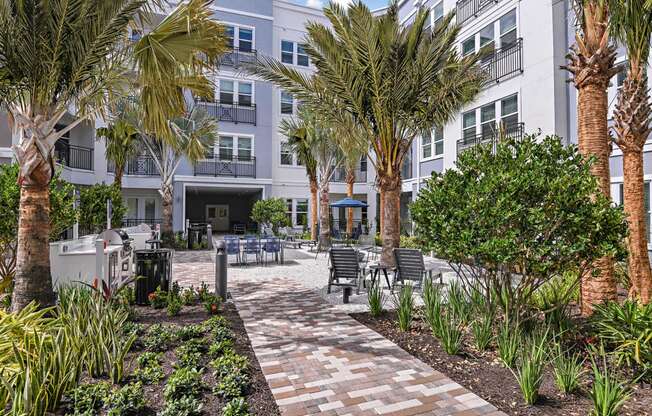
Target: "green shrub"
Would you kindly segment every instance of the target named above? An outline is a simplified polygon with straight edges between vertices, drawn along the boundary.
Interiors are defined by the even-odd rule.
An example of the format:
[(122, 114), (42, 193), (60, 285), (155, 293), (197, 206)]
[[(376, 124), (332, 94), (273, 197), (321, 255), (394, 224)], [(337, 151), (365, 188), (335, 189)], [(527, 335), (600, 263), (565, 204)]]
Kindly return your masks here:
[(472, 311), (472, 306), (467, 297), (461, 284), (457, 281), (453, 281), (449, 286), (448, 295), (448, 308), (456, 317), (460, 322), (463, 325), (467, 324), (470, 319)]
[(175, 331), (170, 327), (159, 324), (154, 324), (147, 329), (147, 334), (144, 340), (145, 349), (155, 352), (160, 352), (168, 350), (176, 340)]
[(183, 305), (180, 298), (174, 297), (172, 297), (168, 302), (167, 307), (167, 311), (166, 309), (167, 316), (172, 317), (176, 316), (179, 314), (183, 307)]
[(195, 338), (201, 338), (204, 334), (205, 330), (203, 326), (199, 324), (191, 324), (189, 325), (181, 326), (177, 331), (176, 335), (178, 339), (184, 341)]
[[(615, 376), (609, 369), (603, 347), (601, 347), (600, 352), (591, 352), (592, 369), (594, 382), (589, 394), (594, 406), (591, 416), (618, 416), (620, 410), (624, 404), (631, 396), (631, 387), (628, 383), (617, 380)], [(600, 355), (602, 359), (601, 365), (598, 365), (595, 359), (595, 355)]]
[(562, 276), (555, 277), (545, 283), (537, 289), (533, 296), (533, 302), (537, 308), (543, 312), (546, 322), (550, 327), (560, 331), (564, 331), (568, 329), (570, 325), (570, 302), (579, 299), (579, 292), (578, 277), (576, 272), (568, 271)]
[(135, 369), (133, 373), (133, 377), (138, 381), (145, 385), (156, 384), (162, 380), (165, 376), (163, 369), (160, 364), (156, 364), (142, 368)]
[(202, 322), (202, 325), (205, 331), (211, 331), (217, 328), (222, 327), (228, 328), (229, 327), (229, 323), (228, 322), (224, 316), (214, 316)]
[(463, 337), (462, 328), (463, 326), (458, 315), (449, 309), (444, 312), (441, 320), (440, 339), (442, 346), (448, 355), (453, 355), (458, 354), (461, 349)]
[(115, 391), (111, 396), (107, 405), (109, 416), (134, 416), (141, 415), (146, 405), (144, 392), (141, 383), (131, 383)]
[(148, 295), (148, 299), (152, 307), (156, 309), (161, 309), (166, 308), (168, 303), (168, 299), (169, 293), (163, 290), (158, 286), (156, 290)]
[(215, 315), (219, 313), (221, 304), (222, 302), (220, 297), (211, 293), (210, 295), (205, 296), (202, 303), (206, 311), (210, 315)]
[(584, 158), (575, 146), (565, 146), (559, 137), (537, 137), (528, 135), (518, 140), (506, 138), (495, 144), (479, 145), (460, 153), (456, 162), (456, 169), (449, 169), (439, 174), (435, 173), (419, 191), (417, 200), (410, 205), (410, 216), (416, 224), (417, 237), (424, 243), (424, 250), (433, 251), (438, 258), (465, 265), (458, 273), (459, 278), (467, 283), (476, 281), (501, 293), (504, 287), (509, 298), (509, 316), (515, 318), (527, 312), (534, 290), (550, 279), (607, 255), (620, 259), (626, 255), (624, 244), (628, 226), (622, 208), (611, 205), (611, 200), (600, 193), (597, 180), (591, 173), (591, 161)]
[(402, 286), (398, 294), (394, 299), (397, 314), (398, 326), (401, 331), (408, 331), (412, 322), (414, 314), (414, 308), (413, 287), (408, 284)]
[(227, 353), (233, 352), (234, 346), (234, 342), (230, 339), (226, 339), (214, 343), (209, 346), (208, 352), (208, 356), (213, 359), (217, 358)]
[(596, 336), (604, 342), (608, 348), (612, 349), (619, 365), (625, 364), (630, 367), (634, 368), (639, 375), (647, 379), (652, 379), (652, 304), (642, 305), (634, 301), (628, 300), (621, 305), (615, 302), (611, 302), (601, 305), (596, 305), (592, 321)]
[(136, 358), (137, 362), (138, 368), (144, 368), (156, 365), (160, 365), (162, 360), (161, 359), (161, 354), (153, 352), (143, 352)]
[(579, 353), (571, 353), (564, 350), (560, 342), (556, 342), (554, 349), (554, 355), (551, 362), (553, 371), (553, 375), (557, 388), (564, 394), (575, 392), (579, 387), (581, 378), (584, 372), (584, 361)]
[(109, 402), (112, 386), (106, 382), (97, 382), (99, 383), (87, 384), (83, 384), (71, 391), (68, 395), (71, 401), (72, 410), (74, 415), (91, 414), (96, 414), (97, 412), (104, 404)]
[(504, 321), (500, 327), (496, 341), (498, 348), (498, 353), (501, 360), (506, 367), (510, 368), (514, 367), (518, 353), (521, 341), (521, 331), (519, 325), (510, 325), (509, 321)]
[(248, 358), (233, 352), (234, 353), (228, 353), (212, 361), (211, 365), (215, 370), (214, 374), (219, 378), (223, 378), (231, 374), (239, 373), (244, 374), (248, 374), (249, 372), (250, 364)]
[(203, 386), (202, 379), (202, 371), (194, 368), (189, 368), (188, 367), (176, 369), (168, 379), (164, 391), (164, 395), (166, 402), (178, 400), (185, 396), (197, 398), (200, 394)]
[(214, 393), (220, 395), (226, 399), (230, 399), (243, 396), (250, 384), (249, 375), (243, 372), (239, 371), (237, 372), (230, 373), (225, 376), (220, 378), (214, 389)]
[(94, 232), (102, 232), (106, 227), (107, 212), (106, 203), (107, 200), (111, 200), (112, 206), (111, 227), (118, 227), (122, 224), (122, 220), (127, 212), (127, 208), (123, 200), (121, 189), (113, 185), (108, 185), (103, 183), (85, 187), (80, 187), (80, 204), (79, 224), (81, 229), (90, 230)]
[(227, 340), (232, 340), (233, 338), (233, 334), (231, 330), (227, 327), (220, 326), (215, 328), (211, 331), (211, 335), (214, 342), (219, 342)]
[(442, 323), (442, 309), (443, 301), (441, 288), (433, 283), (430, 279), (426, 279), (424, 284), (423, 295), (425, 320), (428, 324), (434, 336), (441, 337)]
[(190, 339), (176, 349), (175, 353), (176, 353), (177, 360), (176, 367), (185, 367), (200, 368), (200, 363), (203, 353), (207, 351), (206, 342), (202, 339)]
[(400, 247), (402, 248), (419, 249), (422, 247), (421, 243), (416, 236), (411, 236), (401, 235), (400, 238)]
[(251, 211), (251, 219), (261, 226), (266, 224), (271, 226), (275, 234), (277, 232), (279, 227), (291, 225), (286, 213), (287, 207), (285, 199), (281, 198), (268, 198), (270, 199), (257, 200), (254, 204)]
[(185, 306), (190, 306), (194, 305), (197, 299), (197, 295), (193, 286), (189, 287), (191, 288), (186, 288), (182, 291), (181, 296), (182, 301)]
[(543, 372), (546, 365), (546, 346), (547, 338), (545, 333), (541, 335), (534, 336), (529, 339), (521, 350), (518, 365), (515, 373), (512, 369), (512, 372), (516, 378), (526, 403), (532, 405), (537, 401), (539, 393), (539, 389), (543, 380)]
[(248, 406), (244, 398), (234, 398), (225, 406), (222, 412), (222, 416), (249, 416)]
[(385, 298), (381, 283), (379, 278), (379, 281), (372, 284), (368, 291), (367, 298), (368, 296), (368, 301), (369, 309), (371, 316), (376, 317), (380, 316), (383, 312), (383, 306)]
[(471, 323), (471, 331), (473, 335), (474, 345), (478, 351), (483, 352), (488, 348), (493, 338), (493, 324), (495, 317), (495, 315), (489, 313), (485, 313), (475, 317), (475, 318)]
[(185, 396), (179, 399), (167, 402), (162, 412), (159, 413), (159, 416), (198, 416), (202, 414), (203, 403), (195, 397)]

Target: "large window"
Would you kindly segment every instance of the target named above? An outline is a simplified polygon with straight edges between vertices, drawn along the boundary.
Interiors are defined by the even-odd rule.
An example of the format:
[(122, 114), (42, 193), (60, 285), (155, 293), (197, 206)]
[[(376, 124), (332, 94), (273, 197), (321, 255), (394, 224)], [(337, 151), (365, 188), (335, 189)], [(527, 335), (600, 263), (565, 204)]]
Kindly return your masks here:
[(476, 49), (475, 44), (475, 35), (465, 40), (462, 44), (462, 54), (465, 56), (475, 52)]
[(238, 82), (238, 104), (245, 106), (251, 106), (253, 101), (253, 88), (251, 83), (247, 82)]
[(221, 79), (219, 82), (219, 97), (220, 103), (225, 104), (230, 104), (234, 103), (234, 81)]
[(293, 200), (291, 199), (286, 199), (286, 215), (288, 219), (290, 224), (292, 224), (292, 214), (293, 208), (292, 210), (293, 204)]
[(427, 159), (438, 156), (443, 155), (444, 149), (443, 128), (437, 126), (431, 133), (426, 135), (422, 136), (422, 159)]
[(462, 135), (465, 140), (474, 138), (476, 135), (476, 110), (472, 110), (463, 114), (463, 130)]
[(290, 145), (286, 142), (281, 142), (280, 151), (280, 161), (281, 165), (290, 166), (294, 165), (294, 159), (292, 150)]
[(236, 158), (240, 161), (251, 161), (253, 154), (253, 138), (249, 136), (240, 136), (221, 134), (218, 138), (217, 147), (214, 147), (215, 157), (221, 160), (230, 161)]
[[(507, 135), (518, 134), (519, 119), (518, 108), (518, 95), (514, 94), (498, 100), (484, 105), (473, 110), (468, 111), (463, 114), (462, 121), (462, 137), (467, 140), (472, 138), (479, 134), (485, 139), (494, 137), (497, 133), (502, 124)], [(480, 122), (478, 130), (478, 118)]]
[(435, 5), (432, 9), (432, 16), (431, 14), (432, 21), (432, 25), (433, 27), (440, 23), (443, 19), (444, 14), (443, 1), (441, 1)]
[(296, 199), (296, 225), (307, 226), (308, 224), (308, 199)]
[(481, 107), (480, 111), (481, 123), (481, 133), (484, 138), (489, 138), (494, 136), (496, 127), (496, 107), (494, 103)]
[(219, 82), (219, 101), (223, 104), (238, 104), (244, 106), (250, 106), (254, 103), (253, 94), (253, 83), (248, 81), (220, 79)]
[(305, 49), (305, 45), (303, 44), (297, 44), (297, 65), (302, 66), (308, 67), (309, 65), (309, 57)]
[(127, 198), (127, 218), (134, 219), (138, 218), (138, 202), (139, 202), (138, 198)]
[(145, 219), (150, 220), (154, 220), (156, 217), (156, 200), (153, 198), (146, 198), (145, 201)]
[(233, 49), (234, 45), (235, 37), (235, 27), (230, 25), (226, 25), (225, 28), (225, 36), (227, 45), (229, 49)]
[(281, 91), (281, 114), (284, 114), (289, 115), (293, 114), (294, 101), (293, 97), (290, 93), (283, 91)]
[(504, 126), (508, 130), (512, 130), (517, 127), (518, 121), (518, 99), (517, 95), (512, 95), (501, 100), (501, 120)]
[(500, 30), (500, 44), (502, 48), (512, 45), (517, 41), (517, 34), (516, 13), (515, 9), (502, 16), (499, 20)]
[(294, 64), (294, 42), (288, 41), (283, 40), (281, 43), (281, 60), (283, 63), (290, 64)]
[(230, 49), (237, 47), (240, 51), (245, 52), (249, 52), (253, 51), (254, 45), (254, 28), (249, 28), (241, 27), (230, 25), (225, 25), (225, 34), (227, 45)]

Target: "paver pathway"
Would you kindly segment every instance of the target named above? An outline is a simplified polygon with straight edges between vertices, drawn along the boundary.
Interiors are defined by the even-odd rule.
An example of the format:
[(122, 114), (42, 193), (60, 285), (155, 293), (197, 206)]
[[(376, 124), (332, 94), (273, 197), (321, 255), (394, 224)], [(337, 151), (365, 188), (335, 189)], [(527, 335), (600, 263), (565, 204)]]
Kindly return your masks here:
[[(505, 416), (491, 405), (403, 350), (396, 345), (326, 302), (312, 290), (304, 287), (296, 279), (274, 279), (274, 269), (269, 269), (269, 279), (244, 280), (240, 278), (229, 281), (229, 288), (246, 328), (257, 358), (283, 416), (324, 415), (378, 415), (407, 416), (412, 415)], [(174, 277), (182, 286), (197, 285), (202, 281), (212, 285), (214, 278), (214, 264), (209, 253), (176, 253), (173, 268)]]
[(377, 333), (326, 303), (312, 291), (298, 287), (296, 282), (284, 279), (275, 281), (259, 281), (234, 285), (234, 298), (258, 359), (282, 413), (287, 416), (304, 415), (454, 415), (459, 416), (504, 415), (485, 401), (412, 356)]

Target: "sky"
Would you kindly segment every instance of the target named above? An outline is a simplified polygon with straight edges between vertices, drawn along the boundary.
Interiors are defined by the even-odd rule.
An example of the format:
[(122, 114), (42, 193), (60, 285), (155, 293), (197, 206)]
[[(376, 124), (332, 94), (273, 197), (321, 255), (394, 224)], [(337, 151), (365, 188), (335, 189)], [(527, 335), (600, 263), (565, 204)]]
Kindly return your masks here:
[[(294, 2), (301, 4), (305, 4), (312, 7), (322, 7), (327, 4), (329, 0), (294, 0)], [(372, 9), (376, 9), (387, 5), (387, 0), (362, 0)], [(351, 2), (351, 0), (334, 0), (334, 1), (342, 4), (346, 4)]]

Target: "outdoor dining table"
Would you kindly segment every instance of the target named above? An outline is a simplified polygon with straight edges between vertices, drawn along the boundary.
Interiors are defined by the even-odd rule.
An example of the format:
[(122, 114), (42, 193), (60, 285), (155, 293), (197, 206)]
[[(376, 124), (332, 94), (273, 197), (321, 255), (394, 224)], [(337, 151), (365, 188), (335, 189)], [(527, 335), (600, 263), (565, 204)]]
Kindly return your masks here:
[[(387, 285), (388, 289), (392, 289), (388, 274), (388, 270), (394, 271), (394, 281), (396, 278), (396, 271), (394, 265), (389, 265), (378, 262), (367, 266), (370, 272), (373, 285), (378, 277), (380, 272), (382, 271), (384, 275)], [(433, 271), (438, 269), (439, 265), (435, 263), (425, 262), (424, 265), (424, 269), (428, 274), (429, 279), (432, 279)]]

